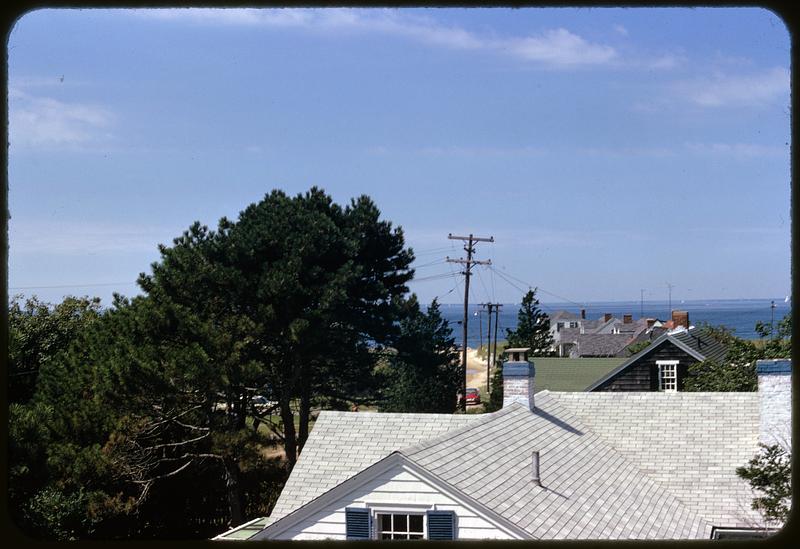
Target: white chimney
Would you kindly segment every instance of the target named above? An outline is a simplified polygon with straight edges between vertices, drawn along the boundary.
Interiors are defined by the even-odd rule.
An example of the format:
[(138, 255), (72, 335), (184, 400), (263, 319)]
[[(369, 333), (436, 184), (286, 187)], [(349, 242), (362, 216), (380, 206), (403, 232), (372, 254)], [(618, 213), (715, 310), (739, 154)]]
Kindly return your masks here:
[(534, 380), (535, 372), (534, 365), (527, 360), (527, 353), (531, 348), (511, 348), (504, 351), (508, 355), (508, 359), (503, 365), (503, 408), (517, 401), (531, 410), (534, 410)]
[(758, 380), (759, 406), (760, 419), (759, 442), (767, 445), (778, 444), (790, 450), (791, 444), (791, 359), (771, 359), (769, 360), (756, 360)]

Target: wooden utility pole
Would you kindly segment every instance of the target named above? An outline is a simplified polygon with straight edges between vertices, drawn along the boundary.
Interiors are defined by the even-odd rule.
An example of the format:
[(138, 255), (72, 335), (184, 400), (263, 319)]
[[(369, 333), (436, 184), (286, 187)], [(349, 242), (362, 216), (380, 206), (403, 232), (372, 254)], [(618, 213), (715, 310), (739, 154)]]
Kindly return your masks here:
[(488, 397), (490, 390), (490, 375), (491, 353), (492, 345), (491, 347), (492, 318), (491, 320), (492, 310), (494, 304), (490, 303), (482, 303), (481, 305), (484, 307), (488, 307), (488, 316), (487, 343), (487, 390), (486, 397)]
[(476, 264), (487, 265), (491, 265), (491, 261), (476, 261), (472, 259), (475, 243), (480, 242), (494, 242), (493, 237), (486, 238), (476, 237), (471, 234), (467, 237), (463, 236), (457, 236), (452, 234), (448, 234), (448, 239), (455, 240), (462, 240), (466, 242), (464, 249), (467, 253), (467, 259), (453, 259), (446, 257), (446, 262), (464, 264), (465, 268), (461, 274), (465, 274), (465, 284), (463, 326), (462, 370), (461, 383), (461, 398), (459, 403), (459, 407), (462, 411), (466, 412), (466, 384), (467, 362), (467, 341), (469, 284), (472, 266)]
[(643, 313), (643, 301), (644, 289), (640, 289), (640, 318), (644, 316)]
[(494, 346), (493, 361), (496, 362), (497, 350), (497, 332), (499, 324), (499, 311), (502, 306), (503, 305), (499, 303), (495, 303), (495, 316), (494, 339)]
[[(497, 329), (499, 322), (498, 315), (499, 309), (503, 305), (499, 303), (482, 303), (481, 305), (488, 308), (488, 312), (489, 322), (487, 336), (487, 397), (488, 399), (491, 391), (491, 363), (496, 355), (497, 337)], [(492, 327), (491, 316), (493, 309), (495, 313), (494, 346), (494, 354), (493, 356), (491, 341)]]
[(675, 286), (667, 282), (669, 299), (668, 303), (669, 311), (669, 317), (667, 318), (671, 319), (672, 310), (671, 307), (671, 298), (672, 288)]

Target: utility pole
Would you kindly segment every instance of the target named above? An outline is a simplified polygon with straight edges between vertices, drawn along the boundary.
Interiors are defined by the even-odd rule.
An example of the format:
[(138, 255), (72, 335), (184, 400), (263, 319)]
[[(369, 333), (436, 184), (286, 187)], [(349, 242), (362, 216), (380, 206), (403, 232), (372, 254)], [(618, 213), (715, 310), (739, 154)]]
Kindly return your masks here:
[(499, 311), (502, 306), (503, 305), (499, 303), (495, 303), (495, 316), (494, 339), (494, 351), (492, 360), (496, 363), (497, 343), (497, 332), (499, 324)]
[[(503, 305), (499, 303), (482, 303), (481, 305), (488, 308), (489, 324), (487, 336), (487, 398), (490, 398), (491, 388), (491, 365), (496, 356), (497, 338), (497, 333), (499, 322), (499, 310)], [(491, 333), (492, 329), (491, 324), (491, 317), (492, 311), (493, 309), (495, 314), (494, 337), (494, 352), (492, 352), (491, 337)]]
[[(484, 311), (476, 311), (475, 316), (479, 317), (479, 324), (480, 346), (481, 348), (483, 344), (482, 341), (482, 315), (480, 314)], [(489, 323), (491, 326), (491, 318), (489, 318)], [(488, 343), (488, 339), (487, 337), (487, 341)]]
[(488, 307), (488, 319), (487, 342), (487, 350), (486, 348), (487, 356), (487, 398), (490, 391), (490, 376), (491, 354), (491, 343), (492, 323), (492, 319), (491, 317), (494, 304), (490, 303), (482, 303), (481, 306)]
[(462, 411), (466, 412), (466, 385), (467, 363), (467, 341), (469, 284), (472, 266), (476, 264), (487, 265), (491, 265), (491, 261), (476, 261), (472, 259), (475, 243), (480, 242), (494, 242), (493, 237), (486, 238), (476, 237), (471, 234), (467, 237), (463, 236), (457, 236), (450, 233), (447, 239), (454, 240), (461, 240), (466, 242), (464, 249), (467, 253), (467, 259), (453, 259), (446, 257), (446, 262), (464, 264), (466, 269), (461, 273), (465, 275), (464, 309), (463, 320), (463, 336), (462, 359), (461, 396), (461, 400), (459, 406)]
[(668, 310), (669, 315), (668, 318), (672, 319), (671, 314), (672, 316), (671, 301), (671, 296), (672, 288), (675, 286), (667, 282), (669, 299), (668, 304), (669, 302), (669, 312)]
[(643, 318), (643, 301), (644, 289), (640, 289), (640, 318)]
[(776, 306), (774, 300), (772, 300), (771, 303), (771, 333), (775, 332), (774, 331), (774, 313)]

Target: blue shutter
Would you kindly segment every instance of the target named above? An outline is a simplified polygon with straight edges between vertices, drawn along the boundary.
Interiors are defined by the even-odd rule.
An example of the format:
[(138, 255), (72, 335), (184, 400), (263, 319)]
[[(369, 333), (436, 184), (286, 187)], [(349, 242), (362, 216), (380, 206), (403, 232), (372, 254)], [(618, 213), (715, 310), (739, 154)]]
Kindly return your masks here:
[(455, 540), (455, 514), (451, 511), (427, 511), (428, 535), (428, 540)]
[(345, 508), (346, 528), (346, 540), (370, 540), (370, 516), (369, 509), (365, 508)]

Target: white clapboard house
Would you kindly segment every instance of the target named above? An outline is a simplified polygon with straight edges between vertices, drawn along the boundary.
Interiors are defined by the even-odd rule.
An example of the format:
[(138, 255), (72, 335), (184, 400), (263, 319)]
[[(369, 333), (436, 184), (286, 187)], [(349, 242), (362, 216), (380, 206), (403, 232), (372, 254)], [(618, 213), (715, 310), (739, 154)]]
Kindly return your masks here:
[(764, 524), (751, 506), (753, 492), (734, 471), (757, 454), (759, 442), (789, 441), (791, 363), (787, 360), (759, 361), (759, 392), (748, 393), (620, 392), (615, 393), (534, 391), (535, 369), (522, 349), (513, 351), (504, 366), (504, 407), (495, 413), (466, 415), (382, 413), (322, 411), (270, 517), (253, 520), (216, 537), (220, 540), (389, 539), (471, 540), (479, 539), (701, 539), (764, 535)]

